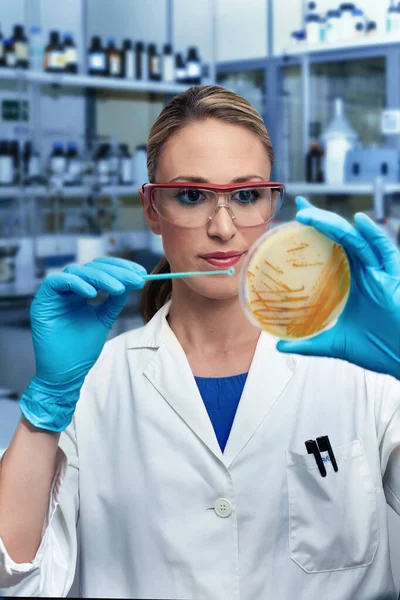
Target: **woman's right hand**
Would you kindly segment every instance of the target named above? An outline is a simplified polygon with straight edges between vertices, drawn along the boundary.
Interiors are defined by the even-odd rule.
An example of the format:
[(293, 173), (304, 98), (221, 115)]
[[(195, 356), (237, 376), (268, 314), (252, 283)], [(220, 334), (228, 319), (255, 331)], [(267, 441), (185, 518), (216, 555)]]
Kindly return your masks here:
[[(34, 297), (30, 311), (33, 343), (35, 355), (36, 373), (24, 393), (20, 401), (20, 407), (25, 417), (35, 426), (56, 431), (61, 431), (66, 428), (71, 420), (85, 377), (98, 358), (106, 341), (108, 334), (127, 301), (130, 291), (141, 289), (144, 284), (145, 269), (137, 264), (120, 258), (104, 257), (83, 265), (72, 264), (66, 267), (62, 273), (47, 276)], [(95, 298), (100, 290), (110, 295), (103, 304), (89, 305), (86, 300)]]

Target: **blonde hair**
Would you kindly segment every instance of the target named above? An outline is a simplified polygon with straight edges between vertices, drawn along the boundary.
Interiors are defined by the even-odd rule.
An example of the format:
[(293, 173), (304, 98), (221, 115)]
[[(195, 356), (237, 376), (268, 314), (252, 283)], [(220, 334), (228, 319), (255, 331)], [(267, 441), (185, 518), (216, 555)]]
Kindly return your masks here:
[[(239, 95), (221, 86), (214, 85), (192, 86), (184, 92), (174, 97), (163, 109), (151, 129), (147, 144), (147, 166), (149, 182), (154, 183), (157, 169), (161, 154), (168, 139), (191, 122), (212, 118), (230, 124), (239, 125), (255, 133), (266, 149), (272, 168), (274, 161), (274, 154), (272, 144), (263, 120), (259, 113), (253, 108), (249, 102)], [(172, 289), (171, 280), (147, 281), (142, 291), (141, 304), (141, 314), (145, 322), (149, 321), (155, 314), (171, 297)], [(170, 265), (164, 256), (152, 273), (165, 273), (170, 272)]]

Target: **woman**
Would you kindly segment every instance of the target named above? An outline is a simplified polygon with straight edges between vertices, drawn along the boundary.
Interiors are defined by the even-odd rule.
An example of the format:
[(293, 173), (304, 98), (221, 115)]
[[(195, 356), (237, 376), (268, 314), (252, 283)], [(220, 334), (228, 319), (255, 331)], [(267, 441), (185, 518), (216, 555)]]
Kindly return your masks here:
[[(33, 300), (31, 314), (37, 373), (20, 399), (22, 417), (0, 469), (0, 587), (8, 595), (65, 596), (73, 584), (78, 548), (82, 596), (225, 600), (306, 599), (322, 597), (340, 600), (397, 598), (390, 567), (387, 525), (387, 502), (400, 514), (400, 468), (399, 263), (397, 250), (365, 215), (357, 215), (354, 227), (336, 215), (315, 209), (305, 199), (298, 199), (298, 220), (312, 225), (344, 245), (352, 266), (352, 290), (345, 311), (335, 327), (311, 341), (284, 344), (255, 328), (245, 317), (238, 300), (238, 279), (219, 275), (145, 284), (142, 305), (146, 326), (103, 343), (132, 290), (143, 288), (143, 267), (116, 258), (102, 258), (83, 266), (69, 265), (63, 273), (47, 277)], [(160, 114), (147, 141), (149, 182), (174, 186), (143, 186), (141, 198), (148, 227), (162, 238), (166, 258), (155, 271), (211, 270), (236, 261), (236, 272), (251, 246), (266, 228), (278, 201), (273, 192), (255, 215), (252, 192), (261, 187), (267, 194), (274, 154), (262, 119), (244, 99), (218, 86), (200, 86), (175, 97)], [(307, 454), (304, 441), (328, 434), (338, 466), (335, 473), (325, 452), (326, 476), (322, 478), (314, 456)], [(110, 294), (107, 302), (93, 307), (86, 303), (101, 290)], [(218, 185), (229, 185), (232, 190), (222, 193)]]

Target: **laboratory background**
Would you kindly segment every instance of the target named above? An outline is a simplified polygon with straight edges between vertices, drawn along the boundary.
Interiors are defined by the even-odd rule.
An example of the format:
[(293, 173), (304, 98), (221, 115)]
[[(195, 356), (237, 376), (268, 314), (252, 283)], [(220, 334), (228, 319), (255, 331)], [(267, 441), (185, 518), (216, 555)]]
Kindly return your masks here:
[[(261, 113), (273, 142), (276, 158), (272, 179), (286, 184), (285, 204), (271, 226), (296, 218), (295, 195), (303, 195), (316, 205), (351, 219), (356, 211), (366, 211), (400, 246), (400, 2), (385, 0), (357, 0), (353, 3), (323, 0), (106, 0), (0, 0), (0, 450), (9, 444), (20, 415), (17, 401), (35, 372), (28, 308), (45, 275), (60, 271), (71, 262), (83, 263), (102, 255), (117, 256), (141, 263), (150, 273), (162, 254), (161, 240), (146, 228), (137, 189), (147, 181), (146, 142), (151, 126), (167, 101), (190, 86), (217, 83), (243, 96)], [(139, 313), (139, 294), (134, 292), (109, 337), (142, 325)], [(393, 571), (400, 588), (400, 522), (389, 507)]]

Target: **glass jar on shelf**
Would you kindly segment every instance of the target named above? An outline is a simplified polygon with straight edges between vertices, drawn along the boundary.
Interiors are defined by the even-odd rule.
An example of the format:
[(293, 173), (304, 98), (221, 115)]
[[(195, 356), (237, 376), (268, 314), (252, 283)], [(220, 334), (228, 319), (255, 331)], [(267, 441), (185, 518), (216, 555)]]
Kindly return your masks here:
[(355, 27), (354, 18), (353, 13), (356, 8), (355, 4), (351, 3), (342, 3), (340, 6), (340, 22), (339, 33), (340, 39), (344, 40), (348, 40), (354, 37)]
[(326, 15), (326, 34), (325, 38), (327, 43), (335, 43), (339, 40), (340, 34), (339, 30), (340, 20), (340, 12), (337, 10), (329, 10)]
[(306, 34), (307, 44), (312, 45), (320, 43), (321, 21), (320, 17), (316, 14), (308, 14), (306, 18)]
[(304, 45), (306, 38), (306, 34), (305, 30), (302, 30), (298, 31), (293, 31), (291, 34), (291, 38), (296, 46), (301, 47)]
[(374, 21), (368, 21), (366, 25), (366, 34), (368, 38), (372, 40), (376, 37), (377, 33), (377, 23)]

